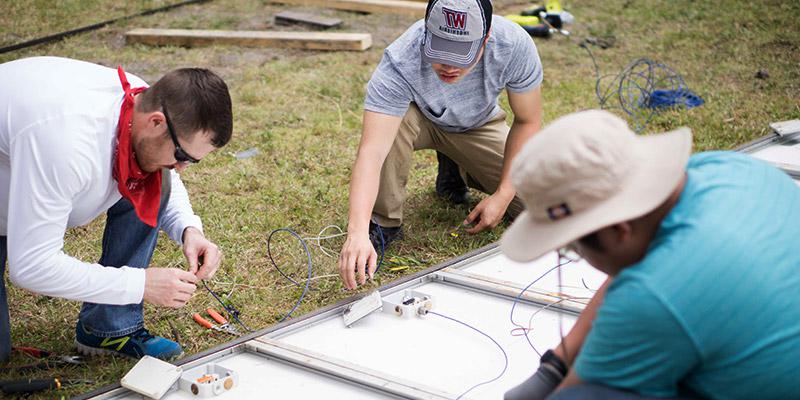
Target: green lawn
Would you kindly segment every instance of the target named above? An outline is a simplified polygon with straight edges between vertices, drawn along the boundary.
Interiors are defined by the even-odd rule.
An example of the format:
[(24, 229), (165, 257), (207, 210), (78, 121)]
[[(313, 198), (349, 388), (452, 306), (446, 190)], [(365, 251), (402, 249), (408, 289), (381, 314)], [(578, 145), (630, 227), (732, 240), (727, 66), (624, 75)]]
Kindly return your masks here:
[[(118, 23), (56, 43), (0, 55), (0, 62), (36, 55), (72, 57), (111, 66), (121, 65), (152, 83), (171, 68), (200, 65), (218, 71), (229, 84), (234, 101), (235, 130), (233, 142), (182, 174), (197, 213), (204, 219), (206, 234), (223, 248), (226, 258), (211, 286), (230, 297), (249, 326), (260, 329), (274, 323), (289, 310), (301, 293), (268, 264), (265, 239), (271, 230), (285, 226), (311, 237), (329, 224), (346, 225), (349, 174), (359, 138), (364, 88), (385, 47), (415, 19), (273, 5), (257, 0), (220, 0)], [(543, 87), (545, 122), (572, 111), (598, 107), (594, 92), (595, 72), (587, 52), (575, 44), (588, 36), (616, 39), (613, 48), (592, 48), (602, 74), (615, 74), (635, 58), (646, 57), (665, 63), (681, 74), (690, 88), (706, 100), (705, 106), (689, 110), (673, 110), (657, 116), (643, 131), (647, 134), (689, 125), (695, 133), (695, 150), (729, 149), (768, 132), (768, 123), (800, 117), (800, 3), (777, 1), (750, 2), (729, 0), (718, 2), (613, 0), (605, 2), (574, 0), (564, 4), (576, 16), (571, 38), (535, 39), (546, 71)], [(342, 18), (346, 23), (338, 30), (373, 33), (375, 44), (369, 51), (329, 53), (308, 51), (228, 47), (186, 48), (125, 45), (124, 32), (135, 27), (302, 30), (298, 27), (273, 27), (272, 14), (289, 8)], [(433, 151), (416, 154), (410, 182), (405, 240), (387, 254), (424, 262), (399, 273), (380, 272), (373, 287), (497, 240), (502, 230), (473, 236), (448, 234), (464, 217), (466, 210), (440, 202), (434, 194), (435, 158)], [(10, 44), (167, 4), (163, 1), (118, 2), (97, 0), (89, 1), (8, 1), (0, 3), (0, 46)], [(70, 354), (79, 303), (37, 296), (9, 286), (13, 343), (38, 346)], [(146, 322), (152, 331), (172, 338), (170, 323), (175, 326), (187, 354), (193, 354), (231, 339), (227, 336), (203, 330), (192, 322), (191, 315), (215, 304), (211, 296), (201, 290), (183, 310), (146, 308)], [(343, 290), (336, 276), (336, 261), (315, 248), (313, 289), (295, 314), (299, 315), (352, 295)], [(94, 358), (84, 367), (49, 371), (61, 376), (97, 379), (97, 384), (70, 388), (62, 393), (73, 395), (117, 381), (134, 362), (123, 358)], [(99, 258), (103, 220), (69, 232), (64, 251), (89, 262)], [(295, 279), (303, 279), (305, 268), (301, 246), (283, 234), (273, 243), (278, 260)], [(184, 266), (181, 253), (169, 240), (161, 240), (153, 261), (153, 266)], [(496, 14), (508, 14), (525, 8), (526, 2), (495, 0)], [(258, 156), (240, 161), (232, 154), (252, 148), (260, 150)], [(343, 240), (334, 238), (327, 246), (337, 251)], [(758, 70), (768, 71), (768, 79), (755, 79)], [(20, 365), (30, 361), (16, 356), (11, 365)], [(4, 374), (0, 380), (19, 376)]]

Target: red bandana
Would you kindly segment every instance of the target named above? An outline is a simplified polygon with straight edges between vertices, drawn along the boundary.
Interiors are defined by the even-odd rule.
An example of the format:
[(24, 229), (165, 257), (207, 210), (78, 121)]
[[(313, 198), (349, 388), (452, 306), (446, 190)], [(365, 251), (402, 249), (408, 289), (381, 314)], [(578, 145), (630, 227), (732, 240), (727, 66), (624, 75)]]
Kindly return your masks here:
[(146, 173), (140, 169), (133, 152), (131, 140), (131, 124), (134, 106), (134, 95), (144, 91), (146, 87), (131, 88), (122, 67), (118, 67), (118, 74), (125, 94), (121, 108), (117, 131), (117, 146), (115, 150), (113, 169), (113, 177), (118, 183), (118, 189), (122, 196), (133, 204), (136, 213), (140, 220), (152, 227), (156, 226), (161, 194), (161, 170), (151, 173)]

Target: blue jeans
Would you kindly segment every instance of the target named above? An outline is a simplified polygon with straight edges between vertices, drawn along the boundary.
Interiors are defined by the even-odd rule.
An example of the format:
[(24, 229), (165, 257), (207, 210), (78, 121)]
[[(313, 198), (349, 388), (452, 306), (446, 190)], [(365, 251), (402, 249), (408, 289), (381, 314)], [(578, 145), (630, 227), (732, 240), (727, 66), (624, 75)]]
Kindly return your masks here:
[[(99, 265), (114, 267), (127, 266), (134, 268), (147, 268), (151, 260), (157, 241), (164, 210), (170, 195), (170, 172), (165, 170), (162, 174), (162, 193), (157, 227), (151, 227), (139, 220), (131, 203), (125, 199), (121, 199), (107, 211), (107, 219), (102, 244), (102, 253)], [(126, 335), (141, 329), (144, 325), (142, 303), (118, 306), (89, 303), (84, 303), (78, 318), (89, 332), (100, 337), (110, 337)], [(0, 235), (0, 361), (6, 361), (11, 350), (9, 315), (5, 288), (4, 275), (7, 254), (6, 237)]]
[(594, 384), (581, 384), (563, 389), (556, 392), (547, 398), (547, 400), (657, 400), (679, 400), (685, 398), (657, 398), (640, 395), (632, 392)]
[[(109, 209), (107, 213), (107, 219), (102, 242), (102, 254), (98, 263), (103, 266), (112, 267), (127, 266), (133, 268), (147, 268), (151, 260), (157, 241), (159, 228), (161, 220), (161, 212), (159, 216), (159, 222), (155, 228), (146, 225), (138, 218), (132, 205), (129, 201), (122, 199)], [(127, 335), (141, 329), (144, 325), (143, 312), (143, 303), (123, 305), (107, 305), (86, 302), (83, 305), (78, 318), (88, 332), (101, 337), (111, 337)]]
[[(169, 199), (171, 186), (170, 174), (169, 170), (163, 170), (160, 207), (156, 227), (151, 227), (140, 220), (136, 214), (132, 204), (123, 198), (108, 210), (102, 245), (102, 254), (98, 264), (111, 267), (127, 266), (133, 268), (147, 268), (152, 258), (156, 245), (165, 207)], [(88, 303), (83, 304), (78, 318), (88, 332), (100, 337), (113, 337), (127, 335), (144, 327), (143, 303), (124, 305), (111, 305)]]

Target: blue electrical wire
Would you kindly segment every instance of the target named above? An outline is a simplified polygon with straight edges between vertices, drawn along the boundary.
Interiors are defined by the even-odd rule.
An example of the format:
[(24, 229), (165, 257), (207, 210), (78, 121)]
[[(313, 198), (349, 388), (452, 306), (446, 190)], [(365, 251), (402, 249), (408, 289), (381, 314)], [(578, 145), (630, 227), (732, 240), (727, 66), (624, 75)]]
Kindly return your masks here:
[[(283, 272), (274, 260), (271, 251), (271, 239), (274, 234), (280, 232), (288, 232), (298, 239), (302, 245), (307, 256), (308, 273), (304, 289), (301, 295), (291, 310), (283, 317), (278, 322), (278, 323), (282, 322), (291, 316), (291, 315), (301, 304), (309, 289), (309, 287), (313, 274), (313, 267), (312, 256), (305, 240), (296, 232), (288, 228), (281, 228), (272, 231), (267, 240), (267, 247), (268, 257), (274, 268), (277, 269), (280, 274), (297, 286), (300, 286), (300, 284)], [(383, 262), (385, 250), (385, 242), (382, 230), (377, 223), (381, 244), (380, 258), (375, 273), (379, 270)]]
[(376, 273), (379, 271), (382, 264), (384, 258), (385, 248), (385, 241), (382, 229), (379, 224), (374, 225), (378, 227), (377, 228), (379, 234), (381, 246), (380, 256), (375, 272)]
[(279, 232), (288, 232), (299, 240), (302, 245), (307, 257), (308, 272), (305, 286), (301, 295), (291, 310), (277, 322), (280, 323), (289, 318), (294, 311), (299, 307), (308, 291), (313, 272), (313, 266), (311, 253), (304, 239), (294, 231), (288, 228), (279, 228), (281, 229), (276, 229), (271, 232), (267, 240), (267, 246), (268, 256), (272, 264), (283, 276), (291, 281), (296, 285), (299, 286), (297, 282), (283, 272), (275, 262), (272, 256), (270, 248), (272, 236)]
[(513, 302), (510, 312), (510, 322), (519, 329), (523, 329), (525, 333), (525, 337), (531, 348), (541, 357), (541, 353), (537, 350), (531, 341), (528, 335), (528, 328), (525, 327), (516, 323), (513, 318), (515, 308), (517, 304), (526, 291), (533, 285), (537, 282), (542, 279), (551, 272), (561, 267), (574, 261), (574, 260), (567, 258), (566, 257), (566, 261), (560, 262), (559, 263), (542, 274), (535, 279), (525, 287), (522, 290), (516, 297)]
[(425, 313), (436, 315), (443, 318), (447, 319), (465, 326), (477, 332), (491, 340), (500, 350), (503, 354), (505, 363), (503, 369), (498, 376), (490, 380), (476, 384), (468, 389), (457, 397), (456, 400), (460, 399), (468, 393), (474, 389), (478, 387), (495, 381), (501, 378), (505, 373), (508, 367), (508, 358), (507, 354), (501, 345), (497, 341), (487, 334), (480, 330), (464, 322), (448, 316), (429, 310)]
[[(601, 76), (595, 57), (589, 47), (590, 42), (585, 39), (577, 45), (586, 50), (592, 61), (596, 76), (595, 91), (601, 109), (619, 108), (631, 117), (636, 132), (641, 132), (652, 119), (661, 109), (683, 105), (687, 108), (699, 106), (705, 103), (703, 99), (689, 90), (682, 76), (665, 64), (646, 58), (640, 58), (630, 63), (618, 74)], [(613, 78), (601, 92), (601, 85), (609, 76)], [(616, 104), (612, 106), (612, 99)]]
[[(278, 266), (273, 257), (271, 251), (271, 241), (273, 236), (279, 232), (288, 232), (300, 241), (306, 254), (308, 270), (307, 277), (303, 291), (291, 310), (278, 321), (279, 324), (289, 318), (292, 314), (300, 305), (308, 292), (313, 273), (313, 267), (312, 256), (305, 239), (304, 239), (296, 232), (288, 228), (280, 228), (272, 231), (267, 239), (267, 255), (273, 267), (285, 278), (290, 281), (295, 285), (299, 287), (299, 283), (288, 275)], [(203, 280), (202, 282), (205, 288), (216, 300), (234, 320), (249, 332), (254, 332), (249, 328), (239, 319), (240, 311), (232, 305), (227, 304), (212, 290), (208, 286)], [(379, 270), (383, 263), (385, 252), (385, 240), (381, 227), (376, 224), (381, 243), (380, 250), (380, 257), (375, 273)]]

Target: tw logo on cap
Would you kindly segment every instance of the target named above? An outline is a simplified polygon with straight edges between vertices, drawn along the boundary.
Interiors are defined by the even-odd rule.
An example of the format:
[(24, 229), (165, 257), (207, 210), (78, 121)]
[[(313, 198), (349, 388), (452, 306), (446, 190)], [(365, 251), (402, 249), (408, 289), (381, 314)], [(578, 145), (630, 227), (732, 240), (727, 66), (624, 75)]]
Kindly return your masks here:
[(447, 28), (459, 30), (465, 30), (467, 21), (467, 13), (465, 12), (457, 11), (442, 7), (442, 11)]

